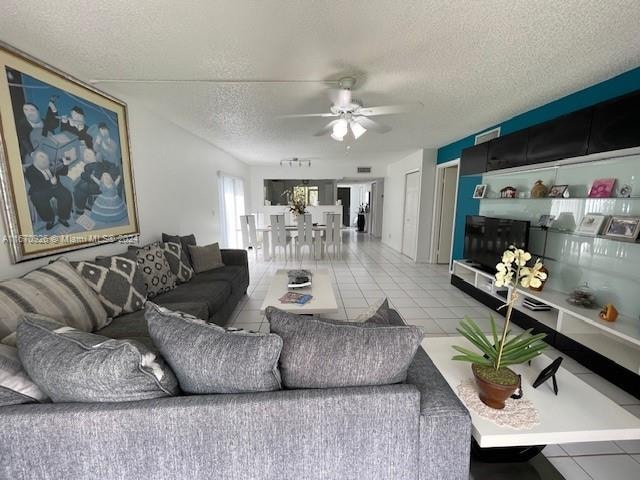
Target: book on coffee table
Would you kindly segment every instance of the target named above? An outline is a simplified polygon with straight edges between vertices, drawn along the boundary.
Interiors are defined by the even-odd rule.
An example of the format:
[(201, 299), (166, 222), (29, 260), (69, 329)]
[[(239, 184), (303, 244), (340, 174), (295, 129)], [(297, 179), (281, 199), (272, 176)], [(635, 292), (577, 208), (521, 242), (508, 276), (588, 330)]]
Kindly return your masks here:
[(311, 286), (312, 274), (309, 270), (298, 269), (300, 270), (287, 270), (288, 284), (288, 288), (291, 289), (302, 288)]

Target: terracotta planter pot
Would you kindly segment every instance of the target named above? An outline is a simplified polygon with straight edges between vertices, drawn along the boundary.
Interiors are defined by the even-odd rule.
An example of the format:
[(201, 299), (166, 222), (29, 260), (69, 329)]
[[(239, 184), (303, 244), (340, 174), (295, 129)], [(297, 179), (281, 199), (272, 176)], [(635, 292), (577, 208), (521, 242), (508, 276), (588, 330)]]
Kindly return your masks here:
[(491, 382), (479, 376), (477, 373), (475, 364), (473, 364), (472, 369), (476, 383), (479, 389), (479, 397), (482, 402), (488, 406), (495, 409), (503, 409), (505, 406), (505, 401), (514, 393), (518, 386), (517, 382), (512, 385), (504, 385)]

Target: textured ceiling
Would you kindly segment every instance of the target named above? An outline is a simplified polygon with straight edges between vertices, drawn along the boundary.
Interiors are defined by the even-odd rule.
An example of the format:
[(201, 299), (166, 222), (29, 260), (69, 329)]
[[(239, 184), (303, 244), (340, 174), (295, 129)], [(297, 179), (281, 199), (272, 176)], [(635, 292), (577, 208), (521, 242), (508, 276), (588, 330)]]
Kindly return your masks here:
[(2, 0), (0, 7), (0, 39), (7, 42), (85, 80), (131, 79), (136, 80), (296, 80), (302, 83), (242, 84), (182, 83), (97, 83), (104, 90), (138, 99), (149, 108), (249, 163), (275, 162), (288, 156), (340, 158), (345, 146), (325, 137), (312, 136), (327, 120), (320, 118), (287, 120), (274, 118), (283, 114), (328, 111), (327, 85), (304, 81), (337, 79), (343, 74), (359, 74), (355, 97), (370, 105), (415, 101), (425, 104), (422, 112), (380, 118), (394, 129), (383, 136), (370, 131), (353, 145), (352, 152), (362, 154), (440, 146), (484, 127), (640, 65), (640, 1), (525, 0), (443, 1), (417, 0), (286, 1), (282, 0), (243, 1), (239, 0), (129, 1), (118, 0), (70, 1)]

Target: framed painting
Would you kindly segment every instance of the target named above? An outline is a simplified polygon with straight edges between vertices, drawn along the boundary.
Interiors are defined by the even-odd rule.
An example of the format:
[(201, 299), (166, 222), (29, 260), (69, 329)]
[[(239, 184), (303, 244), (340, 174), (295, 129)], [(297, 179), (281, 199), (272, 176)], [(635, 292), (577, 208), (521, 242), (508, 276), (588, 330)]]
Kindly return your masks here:
[(0, 43), (0, 176), (3, 212), (5, 221), (5, 242), (9, 245), (14, 263), (84, 247), (135, 238), (139, 231), (133, 173), (130, 155), (126, 104), (107, 94), (13, 48)]

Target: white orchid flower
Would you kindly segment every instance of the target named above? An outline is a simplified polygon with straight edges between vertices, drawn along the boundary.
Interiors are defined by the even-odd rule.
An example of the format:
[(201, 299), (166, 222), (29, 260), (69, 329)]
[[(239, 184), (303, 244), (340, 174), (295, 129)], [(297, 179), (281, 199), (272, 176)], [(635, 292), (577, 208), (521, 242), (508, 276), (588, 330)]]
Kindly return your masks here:
[(502, 259), (502, 263), (507, 264), (512, 264), (515, 259), (515, 253), (511, 250), (506, 250), (503, 254)]

